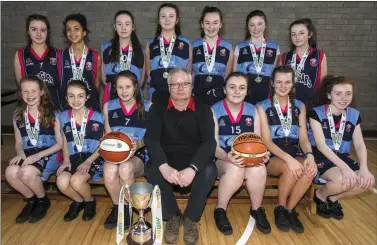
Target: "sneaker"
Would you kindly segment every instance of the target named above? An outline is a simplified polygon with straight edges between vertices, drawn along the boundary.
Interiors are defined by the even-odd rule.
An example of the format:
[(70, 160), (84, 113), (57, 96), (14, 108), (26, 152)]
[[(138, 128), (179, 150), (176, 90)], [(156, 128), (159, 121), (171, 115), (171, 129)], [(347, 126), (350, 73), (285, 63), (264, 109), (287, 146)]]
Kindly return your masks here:
[(75, 202), (75, 201), (71, 203), (69, 209), (65, 215), (64, 216), (64, 221), (71, 221), (75, 219), (84, 208), (84, 202)]
[(96, 201), (93, 197), (93, 200), (88, 202), (84, 202), (84, 212), (81, 220), (88, 221), (94, 218), (96, 214)]
[(333, 202), (328, 198), (327, 197), (328, 205), (328, 209), (330, 210), (331, 216), (332, 217), (339, 220), (343, 219), (344, 215), (341, 204), (337, 201)]
[(35, 208), (38, 200), (36, 196), (34, 196), (32, 197), (27, 199), (27, 203), (24, 208), (23, 208), (21, 212), (16, 218), (16, 223), (23, 223), (29, 220), (31, 215)]
[(51, 205), (50, 201), (46, 194), (46, 196), (42, 198), (38, 198), (37, 202), (36, 207), (32, 213), (30, 218), (29, 221), (31, 223), (35, 223), (43, 219)]
[(178, 242), (179, 234), (179, 229), (182, 224), (182, 216), (181, 214), (179, 215), (176, 214), (173, 216), (167, 221), (164, 232), (164, 241), (169, 244), (174, 244)]
[(302, 233), (304, 232), (304, 228), (302, 223), (301, 222), (298, 217), (300, 215), (294, 210), (293, 209), (290, 213), (288, 210), (287, 214), (290, 226), (290, 228), (296, 232), (297, 233)]
[[(113, 229), (118, 226), (117, 225), (118, 210), (118, 206), (117, 204), (113, 204), (113, 206), (111, 212), (106, 219), (104, 224), (104, 228), (107, 229)], [(130, 223), (129, 216), (129, 207), (128, 205), (124, 205), (124, 228), (125, 230), (129, 228)]]
[(183, 220), (184, 232), (183, 236), (184, 242), (185, 245), (193, 245), (197, 244), (199, 236), (198, 227), (198, 226), (197, 222), (193, 221), (186, 216), (185, 216)]
[(225, 235), (231, 235), (233, 232), (231, 224), (226, 215), (226, 211), (222, 208), (216, 208), (214, 211), (214, 216), (216, 225), (219, 231), (223, 233)]
[(288, 217), (287, 213), (288, 213), (285, 207), (283, 206), (278, 206), (274, 209), (275, 223), (278, 229), (282, 231), (287, 232), (290, 230), (290, 225), (287, 215)]
[(260, 232), (264, 233), (265, 234), (269, 234), (271, 231), (271, 227), (269, 221), (268, 221), (265, 213), (265, 209), (261, 207), (260, 207), (256, 210), (252, 210), (250, 207), (250, 214), (256, 221), (256, 226)]
[(326, 202), (324, 202), (317, 197), (317, 191), (315, 191), (314, 200), (316, 204), (316, 213), (320, 216), (328, 219), (332, 217), (330, 209), (328, 207), (328, 203)]

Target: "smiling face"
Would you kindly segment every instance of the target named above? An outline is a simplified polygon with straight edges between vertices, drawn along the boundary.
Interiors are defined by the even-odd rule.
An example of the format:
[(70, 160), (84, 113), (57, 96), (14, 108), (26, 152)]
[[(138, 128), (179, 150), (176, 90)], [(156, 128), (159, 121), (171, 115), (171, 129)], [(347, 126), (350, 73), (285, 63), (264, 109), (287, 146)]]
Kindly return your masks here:
[(222, 26), (222, 25), (219, 13), (214, 12), (212, 13), (206, 13), (203, 19), (203, 24), (202, 22), (201, 26), (203, 29), (204, 33), (207, 38), (212, 38), (217, 36)]
[(334, 85), (334, 86), (331, 92), (327, 95), (329, 100), (331, 100), (331, 104), (339, 110), (344, 110), (351, 104), (353, 95), (353, 86), (350, 84), (343, 83), (345, 84), (340, 84)]
[(164, 31), (174, 30), (176, 24), (178, 23), (179, 19), (177, 18), (177, 14), (174, 8), (166, 7), (162, 7), (159, 13), (159, 23)]
[(247, 94), (247, 81), (244, 77), (234, 76), (229, 79), (226, 84), (225, 88), (226, 98), (228, 102), (235, 104), (239, 104), (243, 102)]
[(84, 107), (87, 100), (88, 100), (89, 96), (87, 96), (86, 91), (82, 88), (74, 86), (69, 86), (67, 89), (67, 96), (66, 98), (70, 107), (75, 110), (79, 110), (83, 108)]
[(309, 45), (309, 39), (312, 35), (312, 33), (310, 33), (307, 27), (303, 24), (296, 24), (291, 27), (291, 40), (293, 44), (297, 47), (300, 47)]
[(266, 28), (266, 23), (264, 18), (260, 16), (255, 16), (251, 18), (250, 19), (248, 22), (248, 29), (252, 39), (259, 39), (264, 37), (264, 32)]
[(33, 81), (23, 81), (20, 88), (21, 92), (21, 95), (24, 102), (29, 106), (39, 105), (41, 98), (41, 97), (44, 93), (43, 89), (42, 91), (38, 83)]
[(272, 85), (274, 88), (275, 94), (281, 97), (283, 97), (287, 96), (290, 92), (293, 86), (293, 78), (292, 73), (277, 72), (275, 75), (274, 81), (273, 81)]
[(75, 20), (69, 20), (66, 24), (66, 34), (71, 43), (75, 44), (80, 42), (83, 41), (87, 33), (83, 29), (79, 22)]
[(131, 18), (129, 15), (125, 14), (121, 14), (116, 17), (115, 25), (115, 29), (117, 33), (121, 39), (125, 39), (130, 38), (131, 34), (134, 29), (133, 23)]
[(48, 31), (47, 26), (43, 21), (39, 20), (34, 20), (30, 22), (29, 26), (28, 33), (33, 43), (40, 44), (41, 44), (45, 43), (48, 35)]
[(131, 79), (126, 77), (119, 77), (116, 82), (116, 88), (118, 96), (123, 102), (128, 102), (133, 99), (134, 99), (135, 89), (134, 85)]

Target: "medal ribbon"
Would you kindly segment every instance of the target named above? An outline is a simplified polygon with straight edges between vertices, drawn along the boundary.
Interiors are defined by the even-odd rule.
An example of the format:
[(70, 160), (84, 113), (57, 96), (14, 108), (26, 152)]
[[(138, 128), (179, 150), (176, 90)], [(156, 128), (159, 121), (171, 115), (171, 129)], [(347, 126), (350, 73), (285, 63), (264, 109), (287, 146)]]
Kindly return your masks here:
[(120, 59), (119, 61), (120, 65), (120, 69), (121, 71), (128, 70), (130, 69), (132, 57), (133, 51), (131, 46), (130, 44), (127, 57), (126, 59), (126, 55), (123, 54), (121, 46), (120, 49)]
[(203, 39), (203, 49), (204, 51), (205, 61), (207, 68), (208, 72), (212, 72), (215, 63), (216, 51), (217, 46), (216, 44), (210, 57), (209, 53), (207, 43), (204, 37)]
[(30, 141), (33, 146), (36, 146), (37, 144), (40, 129), (39, 114), (39, 110), (35, 119), (35, 124), (33, 128), (32, 129), (31, 124), (28, 117), (29, 111), (27, 105), (24, 115), (25, 125), (28, 137), (29, 137)]
[(83, 54), (82, 54), (79, 68), (76, 67), (75, 57), (74, 56), (73, 47), (71, 46), (69, 50), (69, 54), (71, 62), (71, 67), (73, 75), (73, 79), (76, 80), (82, 80), (83, 78), (82, 74), (83, 74), (85, 63), (88, 51), (88, 48), (84, 44)]
[(168, 68), (171, 58), (176, 38), (174, 34), (172, 37), (166, 54), (165, 51), (163, 37), (161, 34), (160, 41), (160, 50), (162, 61), (163, 66), (165, 69)]
[(256, 52), (255, 45), (250, 40), (249, 44), (251, 51), (253, 59), (254, 64), (256, 69), (257, 75), (261, 75), (260, 74), (262, 70), (264, 59), (266, 48), (266, 43), (264, 39), (262, 41), (262, 46), (259, 58), (259, 61)]
[(88, 119), (89, 110), (86, 108), (84, 112), (84, 114), (81, 125), (80, 131), (79, 135), (78, 133), (74, 116), (73, 110), (72, 109), (71, 118), (71, 128), (75, 145), (76, 145), (78, 152), (82, 152), (83, 145), (85, 136), (85, 131)]
[(337, 133), (336, 131), (334, 123), (333, 115), (331, 110), (331, 106), (329, 104), (327, 111), (327, 116), (328, 118), (331, 135), (332, 140), (333, 142), (334, 148), (337, 152), (339, 150), (341, 145), (345, 128), (346, 122), (346, 112), (342, 112), (341, 122), (340, 125), (339, 130)]
[(274, 106), (278, 114), (279, 118), (279, 119), (283, 128), (284, 136), (287, 137), (288, 137), (291, 129), (292, 121), (292, 110), (291, 105), (289, 99), (288, 102), (288, 108), (287, 115), (288, 116), (284, 117), (281, 109), (280, 104), (277, 98), (276, 99), (276, 95), (274, 95)]
[(294, 50), (291, 63), (291, 67), (295, 70), (295, 82), (297, 82), (301, 80), (301, 71), (304, 70), (304, 65), (307, 58), (309, 54), (310, 47), (308, 47), (304, 53), (301, 59), (299, 64), (298, 64), (296, 69), (296, 53)]

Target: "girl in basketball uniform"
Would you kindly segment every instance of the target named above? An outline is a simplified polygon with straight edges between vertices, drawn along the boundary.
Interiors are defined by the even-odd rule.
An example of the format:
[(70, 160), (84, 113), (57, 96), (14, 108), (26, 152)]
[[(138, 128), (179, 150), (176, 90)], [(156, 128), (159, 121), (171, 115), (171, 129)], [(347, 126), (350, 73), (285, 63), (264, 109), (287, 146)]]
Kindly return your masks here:
[[(368, 169), (367, 162), (367, 150), (363, 138), (360, 124), (361, 120), (359, 111), (349, 106), (352, 101), (355, 85), (353, 81), (345, 77), (328, 75), (322, 81), (318, 102), (322, 104), (314, 108), (309, 114), (310, 127), (309, 136), (318, 168), (319, 176), (319, 181), (326, 184), (316, 191), (314, 199), (317, 204), (317, 214), (323, 217), (328, 218), (342, 219), (344, 215), (341, 204), (338, 201), (344, 198), (357, 195), (367, 190), (373, 186), (375, 182), (375, 178)], [(352, 143), (354, 143), (355, 151), (359, 160), (359, 164), (349, 156)]]
[(96, 111), (100, 112), (99, 89), (101, 77), (99, 73), (101, 70), (101, 59), (96, 51), (86, 46), (85, 41), (87, 39), (90, 32), (87, 26), (87, 20), (85, 16), (79, 13), (68, 15), (63, 23), (64, 28), (63, 33), (70, 43), (70, 45), (62, 50), (59, 56), (59, 60), (58, 69), (61, 82), (61, 94), (62, 92), (61, 101), (63, 105), (64, 96), (65, 96), (67, 85), (71, 80), (81, 80), (85, 82), (89, 91), (89, 101), (88, 105), (92, 107)]
[(181, 31), (179, 23), (179, 9), (175, 4), (169, 3), (165, 3), (160, 6), (158, 12), (158, 23), (155, 37), (148, 39), (145, 50), (146, 52), (146, 67), (148, 78), (148, 82), (150, 86), (149, 91), (149, 97), (150, 101), (154, 101), (161, 98), (161, 99), (168, 98), (169, 94), (167, 81), (168, 73), (171, 69), (178, 67), (183, 67), (191, 70), (191, 44), (189, 39), (181, 34)]
[(16, 218), (16, 223), (23, 223), (27, 221), (31, 223), (35, 223), (42, 219), (46, 214), (51, 204), (44, 190), (43, 181), (47, 181), (50, 175), (54, 173), (59, 165), (57, 158), (57, 152), (62, 149), (63, 141), (60, 132), (59, 122), (50, 102), (48, 91), (46, 84), (36, 76), (28, 75), (20, 79), (19, 83), (22, 100), (19, 107), (15, 111), (13, 118), (13, 123), (16, 143), (15, 148), (17, 155), (10, 160), (10, 164), (5, 171), (5, 176), (9, 184), (26, 198), (27, 204)]
[[(116, 91), (119, 98), (110, 101), (104, 105), (105, 125), (106, 134), (112, 131), (120, 131), (128, 134), (135, 144), (134, 148), (131, 153), (132, 157), (128, 160), (119, 164), (114, 164), (105, 162), (104, 169), (104, 182), (107, 189), (113, 202), (113, 207), (111, 212), (105, 221), (104, 226), (107, 229), (114, 229), (117, 225), (118, 209), (119, 195), (121, 187), (126, 184), (130, 185), (135, 182), (135, 178), (143, 176), (144, 172), (144, 165), (148, 159), (147, 151), (143, 141), (146, 129), (145, 125), (148, 113), (151, 103), (142, 99), (140, 92), (140, 87), (136, 76), (130, 71), (121, 71), (115, 78)], [(125, 227), (129, 227), (129, 222), (128, 211), (124, 220)], [(125, 205), (124, 210), (128, 210), (128, 205)]]
[(304, 103), (308, 112), (312, 108), (312, 104), (315, 94), (316, 89), (318, 88), (322, 79), (327, 73), (327, 62), (325, 54), (322, 50), (317, 49), (317, 33), (314, 25), (310, 19), (306, 18), (304, 19), (300, 19), (292, 22), (289, 28), (290, 42), (290, 51), (282, 54), (281, 59), (281, 65), (286, 65), (290, 66), (295, 70), (296, 98)]
[(102, 79), (106, 85), (103, 98), (103, 104), (117, 97), (114, 81), (114, 79), (119, 72), (125, 70), (129, 70), (135, 74), (141, 87), (144, 81), (145, 72), (144, 71), (144, 49), (141, 45), (139, 40), (136, 34), (134, 18), (131, 12), (124, 10), (120, 10), (115, 14), (114, 21), (114, 36), (112, 40), (102, 44), (101, 47), (103, 64), (102, 65)]
[(234, 51), (233, 71), (242, 72), (248, 76), (248, 93), (246, 99), (247, 102), (254, 104), (267, 98), (269, 93), (269, 85), (272, 72), (278, 61), (278, 57), (280, 54), (280, 49), (277, 42), (268, 39), (263, 35), (267, 26), (267, 18), (263, 11), (259, 10), (254, 11), (250, 12), (246, 19), (246, 40), (237, 45)]
[[(241, 186), (244, 180), (246, 180), (246, 187), (250, 195), (251, 203), (250, 214), (256, 221), (256, 227), (263, 233), (270, 233), (271, 229), (270, 225), (266, 217), (265, 211), (261, 206), (265, 189), (266, 177), (266, 168), (264, 164), (253, 167), (244, 167), (242, 157), (231, 150), (231, 146), (234, 139), (238, 134), (245, 132), (254, 132), (260, 135), (260, 121), (257, 109), (252, 104), (243, 101), (247, 94), (247, 76), (239, 72), (234, 72), (229, 75), (225, 82), (225, 88), (226, 98), (218, 102), (212, 106), (215, 126), (215, 137), (217, 144), (215, 155), (219, 178), (218, 195), (218, 201), (214, 213), (215, 220), (217, 228), (225, 235), (229, 235), (233, 232), (232, 227), (226, 215), (226, 208), (232, 196)], [(263, 160), (268, 161), (267, 157)]]
[[(294, 75), (294, 71), (291, 67), (285, 66), (286, 67), (279, 66), (273, 70), (269, 97), (258, 104), (258, 109), (261, 120), (261, 126), (262, 136), (268, 149), (273, 155), (267, 165), (267, 174), (279, 177), (278, 192), (278, 205), (274, 211), (276, 226), (282, 231), (288, 231), (291, 229), (298, 233), (304, 232), (304, 228), (295, 209), (300, 200), (310, 186), (317, 172), (317, 170), (307, 132), (306, 123), (306, 112), (305, 105), (300, 101), (295, 99)], [(304, 154), (302, 157), (300, 146)]]
[(58, 50), (51, 46), (50, 39), (50, 33), (51, 33), (49, 21), (44, 15), (34, 14), (27, 17), (26, 22), (26, 30), (28, 34), (28, 43), (26, 47), (18, 49), (15, 55), (14, 66), (16, 79), (19, 84), (22, 77), (28, 75), (37, 75), (47, 86), (51, 101), (56, 109), (62, 110), (60, 102), (58, 89), (60, 85), (57, 66)]
[(84, 209), (82, 219), (85, 221), (91, 220), (96, 215), (96, 201), (92, 195), (90, 186), (88, 182), (91, 178), (94, 181), (99, 181), (102, 173), (103, 161), (98, 152), (99, 143), (104, 131), (104, 118), (103, 114), (93, 110), (85, 105), (89, 98), (89, 93), (87, 85), (81, 80), (71, 80), (67, 86), (67, 93), (66, 97), (70, 109), (62, 112), (59, 118), (64, 141), (63, 152), (63, 163), (59, 168), (57, 172), (57, 179), (56, 183), (60, 191), (69, 197), (73, 200), (68, 211), (64, 216), (64, 221), (72, 221), (77, 217), (82, 209)]
[(232, 62), (233, 57), (232, 44), (228, 41), (223, 39), (219, 34), (223, 20), (221, 11), (216, 7), (210, 7), (206, 6), (202, 11), (202, 15), (199, 22), (202, 29), (201, 38), (195, 40), (192, 44), (193, 69), (194, 85), (193, 92), (195, 96), (201, 98), (203, 102), (211, 106), (224, 98), (223, 88), (224, 86), (225, 77), (231, 72), (233, 63)]

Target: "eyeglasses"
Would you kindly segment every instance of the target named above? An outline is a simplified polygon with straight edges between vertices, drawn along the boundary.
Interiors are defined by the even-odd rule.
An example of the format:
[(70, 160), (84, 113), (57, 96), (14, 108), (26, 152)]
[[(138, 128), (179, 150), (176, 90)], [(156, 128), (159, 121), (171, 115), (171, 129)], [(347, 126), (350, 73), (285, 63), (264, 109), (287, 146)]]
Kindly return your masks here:
[(189, 82), (185, 82), (183, 83), (173, 83), (169, 84), (170, 88), (175, 89), (180, 88), (178, 87), (186, 88), (188, 87), (193, 83)]

